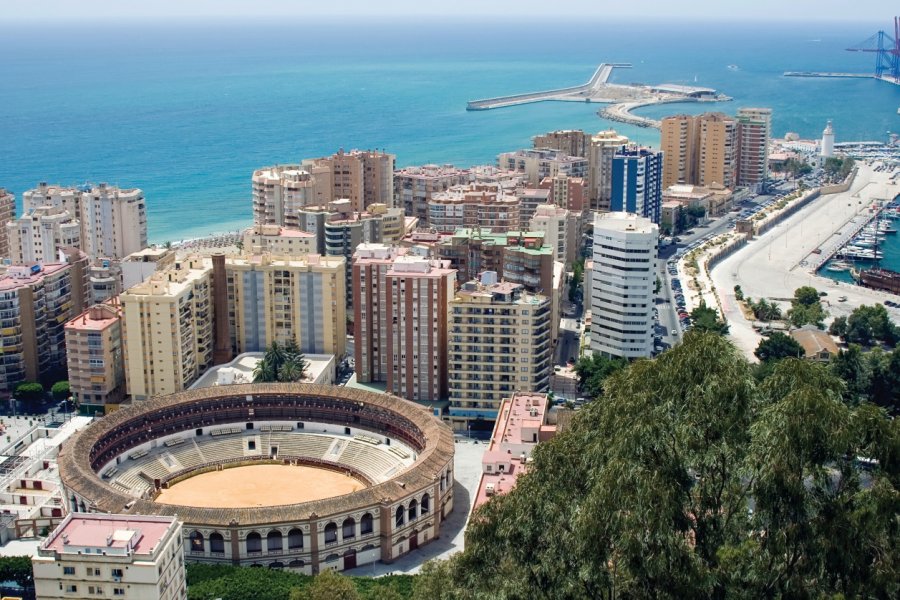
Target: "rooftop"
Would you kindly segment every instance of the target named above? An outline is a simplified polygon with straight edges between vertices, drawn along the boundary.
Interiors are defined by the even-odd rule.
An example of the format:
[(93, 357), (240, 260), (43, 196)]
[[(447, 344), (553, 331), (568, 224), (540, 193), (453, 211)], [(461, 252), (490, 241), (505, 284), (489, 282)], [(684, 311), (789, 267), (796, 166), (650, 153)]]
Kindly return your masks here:
[(650, 234), (658, 232), (658, 227), (650, 220), (632, 213), (622, 212), (609, 212), (595, 215), (595, 237), (597, 228), (609, 231)]
[(69, 264), (59, 263), (53, 263), (49, 264), (36, 264), (28, 266), (10, 266), (4, 275), (0, 276), (0, 291), (9, 291), (32, 285), (39, 282), (46, 277), (52, 275), (56, 274), (67, 268)]
[(68, 516), (54, 531), (41, 547), (41, 551), (53, 552), (66, 554), (87, 553), (94, 549), (99, 553), (103, 551), (119, 554), (152, 555), (169, 533), (177, 527), (177, 521), (174, 517), (79, 513), (73, 513)]
[[(248, 383), (253, 383), (253, 372), (258, 364), (264, 358), (264, 352), (246, 352), (235, 357), (232, 361), (209, 368), (189, 389), (197, 389), (217, 386)], [(333, 376), (335, 357), (331, 355), (304, 354), (304, 359), (308, 362), (304, 382), (312, 383), (331, 384), (335, 380)]]
[(511, 398), (503, 399), (488, 448), (482, 460), (483, 470), (473, 509), (488, 501), (489, 496), (505, 493), (514, 487), (518, 477), (526, 471), (529, 457), (533, 449), (539, 442), (547, 440), (555, 434), (556, 428), (546, 423), (548, 398), (545, 393), (516, 392)]
[(838, 348), (833, 338), (826, 332), (816, 329), (804, 329), (793, 330), (790, 334), (803, 348), (807, 358), (814, 358), (826, 351), (830, 354), (838, 354)]

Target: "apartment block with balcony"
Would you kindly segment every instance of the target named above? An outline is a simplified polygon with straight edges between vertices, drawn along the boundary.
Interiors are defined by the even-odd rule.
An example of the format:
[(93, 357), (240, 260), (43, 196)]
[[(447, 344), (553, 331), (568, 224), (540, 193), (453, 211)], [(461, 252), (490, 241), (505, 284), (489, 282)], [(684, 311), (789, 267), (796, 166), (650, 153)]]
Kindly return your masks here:
[[(515, 193), (519, 201), (519, 208), (520, 222), (517, 231), (524, 231), (529, 229), (531, 220), (535, 213), (538, 206), (551, 204), (553, 191), (543, 186), (539, 188), (518, 188)], [(551, 178), (547, 178), (542, 181), (547, 181)]]
[(10, 256), (9, 240), (6, 225), (15, 219), (15, 196), (3, 188), (0, 188), (0, 259), (9, 258)]
[(243, 232), (242, 237), (243, 249), (248, 252), (255, 253), (268, 253), (285, 256), (293, 256), (319, 253), (317, 234), (298, 229), (290, 229), (277, 225), (261, 225), (257, 224)]
[(768, 178), (768, 163), (769, 145), (771, 138), (771, 130), (772, 110), (768, 108), (740, 108), (736, 116), (738, 123), (738, 152), (737, 185), (757, 190), (761, 189), (765, 184)]
[(589, 209), (597, 211), (610, 211), (610, 201), (612, 193), (612, 164), (613, 158), (617, 151), (629, 143), (629, 139), (613, 130), (600, 131), (591, 137), (591, 143), (587, 156), (588, 163), (587, 178)]
[(126, 290), (144, 281), (154, 273), (174, 266), (176, 258), (175, 250), (153, 246), (130, 254), (120, 261), (119, 266), (121, 274), (121, 289)]
[(576, 213), (583, 213), (589, 210), (588, 185), (586, 178), (557, 175), (556, 177), (546, 178), (540, 182), (540, 188), (549, 190), (550, 194), (548, 199), (549, 203)]
[(529, 226), (529, 231), (539, 231), (544, 233), (544, 243), (555, 250), (554, 260), (570, 265), (577, 258), (579, 237), (579, 216), (563, 208), (548, 204), (538, 206)]
[(654, 322), (652, 312), (655, 302), (656, 263), (658, 255), (659, 230), (657, 225), (644, 217), (624, 212), (596, 214), (593, 237), (593, 260), (591, 278), (591, 300), (592, 320), (590, 334), (591, 351), (611, 357), (639, 358), (652, 356)]
[(587, 157), (591, 142), (591, 135), (586, 133), (582, 130), (559, 130), (536, 136), (532, 140), (534, 149), (547, 149), (559, 151), (571, 156), (582, 157)]
[(299, 165), (280, 165), (256, 170), (252, 175), (253, 217), (255, 225), (275, 225), (295, 229), (299, 228), (297, 213), (305, 207), (318, 204), (319, 197), (325, 193), (330, 194), (330, 189), (323, 191), (328, 185), (328, 181), (320, 181)]
[(412, 401), (430, 403), (446, 400), (447, 394), (447, 309), (455, 287), (456, 271), (450, 268), (448, 262), (407, 255), (406, 249), (377, 244), (361, 244), (354, 255), (353, 274), (355, 359), (358, 379), (362, 382), (385, 382), (387, 391)]
[(562, 174), (574, 177), (586, 177), (588, 173), (588, 159), (580, 156), (571, 156), (559, 150), (543, 149), (524, 149), (515, 152), (501, 153), (498, 157), (498, 167), (502, 170), (507, 170), (519, 172), (525, 174), (525, 180), (529, 186), (537, 187), (542, 179)]
[(362, 212), (371, 204), (383, 204), (392, 208), (394, 200), (394, 176), (395, 156), (381, 151), (367, 151), (353, 150), (346, 152), (340, 150), (332, 156), (305, 160), (301, 163), (324, 188), (329, 188), (318, 198), (316, 203), (321, 205), (339, 199), (349, 199), (353, 211)]
[(82, 193), (80, 219), (82, 229), (82, 243), (84, 251), (92, 257), (97, 258), (121, 259), (134, 252), (141, 250), (148, 246), (146, 204), (143, 193), (140, 189), (123, 189), (102, 183)]
[(42, 544), (32, 559), (36, 597), (45, 600), (83, 598), (117, 598), (143, 600), (186, 600), (187, 594), (181, 523), (175, 517), (103, 514), (78, 512), (68, 515)]
[(738, 123), (736, 119), (721, 113), (705, 113), (700, 115), (678, 115), (664, 118), (661, 127), (661, 148), (664, 154), (663, 169), (663, 188), (684, 184), (708, 186), (717, 185), (733, 187), (736, 181), (738, 140)]
[(165, 395), (186, 389), (212, 364), (214, 339), (213, 330), (213, 289), (211, 260), (197, 257), (191, 257), (176, 262), (173, 267), (153, 274), (145, 281), (130, 288), (120, 295), (123, 315), (126, 380), (127, 393), (135, 400), (141, 401), (157, 395)]
[(61, 248), (68, 247), (82, 248), (81, 227), (76, 215), (63, 208), (52, 206), (40, 206), (31, 210), (19, 218), (6, 223), (6, 231), (9, 247), (9, 258), (14, 265), (28, 265), (34, 263), (52, 263), (57, 261), (58, 253)]
[(117, 409), (125, 398), (125, 372), (121, 306), (115, 301), (95, 305), (65, 324), (68, 376), (71, 392), (84, 411), (90, 414), (108, 413)]
[(497, 232), (516, 230), (520, 229), (520, 213), (519, 200), (515, 195), (507, 194), (499, 184), (472, 184), (465, 186), (458, 186), (441, 193), (434, 194), (428, 206), (428, 227), (443, 233), (451, 233), (461, 228), (489, 228)]
[(75, 296), (81, 296), (78, 300), (79, 307), (83, 305), (84, 283), (73, 282), (74, 267), (65, 263), (11, 266), (0, 279), (0, 393), (9, 394), (23, 381), (35, 381), (53, 369), (65, 366), (66, 352), (64, 325), (75, 313)]
[(302, 352), (309, 354), (334, 354), (339, 361), (344, 355), (346, 343), (345, 272), (346, 263), (344, 257), (326, 257), (314, 254), (299, 256), (282, 256), (263, 254), (225, 258), (228, 316), (231, 348), (233, 354), (264, 351), (273, 342), (284, 344), (290, 341), (296, 342)]
[(402, 209), (407, 216), (415, 217), (424, 225), (428, 220), (428, 205), (436, 193), (444, 192), (455, 186), (468, 184), (470, 179), (470, 171), (466, 169), (460, 169), (450, 165), (426, 165), (402, 168), (394, 172), (394, 206)]
[(450, 303), (449, 360), (449, 422), (455, 430), (489, 430), (496, 419), (502, 401), (518, 391), (543, 391), (547, 389), (552, 371), (552, 351), (551, 303), (548, 297), (527, 293), (522, 285), (495, 281), (496, 273), (488, 272), (478, 281), (471, 281), (462, 285)]

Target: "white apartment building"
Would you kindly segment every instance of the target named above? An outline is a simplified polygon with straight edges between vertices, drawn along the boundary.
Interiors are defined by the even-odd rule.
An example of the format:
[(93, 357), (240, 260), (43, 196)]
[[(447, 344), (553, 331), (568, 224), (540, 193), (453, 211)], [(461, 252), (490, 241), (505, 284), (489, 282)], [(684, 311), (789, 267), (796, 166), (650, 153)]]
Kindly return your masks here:
[(254, 172), (252, 178), (252, 200), (254, 223), (258, 225), (276, 225), (297, 229), (299, 224), (297, 214), (300, 209), (317, 204), (317, 186), (325, 185), (330, 186), (330, 181), (320, 181), (299, 165), (282, 165), (260, 169)]
[(119, 259), (148, 247), (146, 205), (143, 193), (140, 189), (122, 189), (101, 183), (82, 194), (80, 219), (82, 227), (83, 250), (92, 257)]
[(9, 257), (12, 263), (19, 265), (25, 264), (57, 262), (58, 253), (61, 248), (66, 247), (82, 248), (81, 229), (79, 221), (66, 209), (53, 206), (42, 206), (33, 209), (21, 217), (7, 223), (6, 228), (9, 246)]
[(539, 231), (544, 232), (544, 243), (554, 249), (554, 260), (567, 264), (570, 262), (569, 253), (569, 244), (577, 244), (575, 228), (576, 222), (570, 218), (570, 212), (564, 208), (560, 208), (554, 205), (539, 205), (536, 209), (535, 213), (530, 222), (530, 231)]
[(650, 220), (630, 213), (616, 212), (595, 215), (593, 242), (593, 264), (591, 276), (591, 298), (592, 320), (590, 335), (591, 351), (613, 357), (639, 358), (651, 356), (653, 348), (653, 310), (659, 230)]
[(173, 517), (101, 514), (79, 512), (68, 515), (46, 540), (32, 559), (36, 597), (40, 600), (68, 599), (117, 598), (140, 600), (181, 600), (187, 598), (181, 523)]
[(79, 227), (80, 248), (92, 258), (120, 259), (147, 246), (147, 226), (146, 205), (143, 193), (140, 189), (122, 189), (102, 183), (90, 188), (68, 188), (49, 185), (43, 182), (36, 188), (23, 193), (24, 218), (40, 211), (52, 215), (68, 214), (69, 221), (67, 227)]

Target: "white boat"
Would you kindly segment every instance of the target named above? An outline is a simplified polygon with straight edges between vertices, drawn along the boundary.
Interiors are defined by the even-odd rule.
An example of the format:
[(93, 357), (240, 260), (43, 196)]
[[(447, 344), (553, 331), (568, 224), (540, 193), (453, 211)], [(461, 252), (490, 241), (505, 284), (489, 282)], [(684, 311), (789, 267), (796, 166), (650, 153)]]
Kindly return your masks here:
[(849, 263), (842, 261), (833, 261), (826, 266), (826, 270), (830, 272), (845, 272), (850, 270), (851, 266)]

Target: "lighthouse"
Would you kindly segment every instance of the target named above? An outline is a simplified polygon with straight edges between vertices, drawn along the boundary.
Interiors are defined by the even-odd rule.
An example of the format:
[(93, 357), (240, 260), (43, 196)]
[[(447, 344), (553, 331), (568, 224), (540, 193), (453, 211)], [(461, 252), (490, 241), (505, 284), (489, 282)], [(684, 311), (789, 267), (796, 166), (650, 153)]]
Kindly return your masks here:
[(821, 143), (821, 157), (826, 158), (833, 157), (834, 153), (834, 142), (835, 138), (831, 119), (829, 120), (825, 129), (823, 132)]

